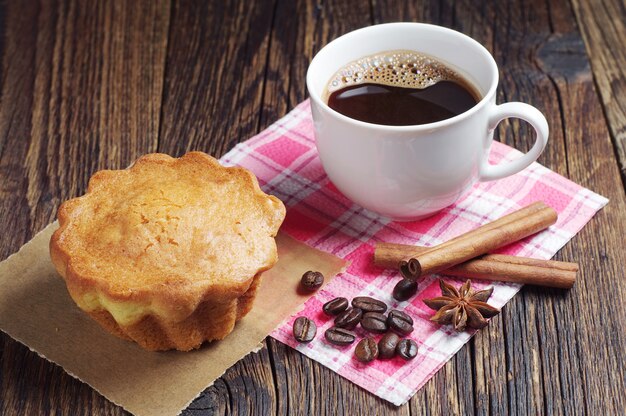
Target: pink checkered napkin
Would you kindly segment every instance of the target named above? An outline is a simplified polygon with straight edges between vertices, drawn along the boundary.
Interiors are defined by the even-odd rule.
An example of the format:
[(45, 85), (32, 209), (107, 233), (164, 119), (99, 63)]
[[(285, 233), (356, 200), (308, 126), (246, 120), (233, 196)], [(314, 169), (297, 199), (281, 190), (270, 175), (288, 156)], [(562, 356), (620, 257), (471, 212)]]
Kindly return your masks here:
[[(318, 336), (312, 343), (300, 345), (293, 340), (291, 327), (296, 315), (286, 319), (271, 335), (378, 396), (397, 405), (405, 403), (469, 340), (473, 333), (458, 333), (430, 322), (433, 312), (423, 304), (422, 299), (437, 296), (439, 292), (436, 276), (429, 276), (421, 283), (419, 293), (409, 302), (397, 302), (390, 295), (398, 277), (398, 272), (376, 268), (372, 263), (375, 242), (389, 242), (429, 246), (436, 245), (538, 200), (544, 201), (559, 212), (559, 221), (546, 231), (505, 248), (502, 253), (549, 259), (585, 225), (608, 200), (535, 163), (520, 173), (502, 180), (479, 184), (454, 205), (426, 220), (405, 223), (389, 221), (350, 202), (331, 183), (323, 170), (316, 150), (309, 102), (305, 101), (284, 117), (255, 137), (238, 145), (222, 158), (223, 164), (244, 166), (256, 174), (263, 189), (281, 199), (287, 207), (287, 215), (282, 230), (311, 246), (351, 261), (350, 267), (306, 303), (304, 310), (296, 314), (311, 317), (318, 326)], [(415, 330), (410, 336), (420, 344), (419, 354), (413, 361), (405, 362), (400, 358), (363, 365), (354, 359), (353, 352), (355, 345), (339, 348), (326, 343), (323, 334), (333, 322), (321, 313), (322, 304), (338, 296), (350, 298), (361, 295), (372, 296), (384, 301), (393, 308), (404, 310), (415, 319)], [(500, 308), (517, 293), (521, 286), (516, 284), (475, 282), (478, 289), (493, 285), (495, 289), (489, 303)], [(494, 141), (490, 158), (492, 163), (518, 157), (520, 152)], [(449, 279), (456, 287), (460, 286), (460, 281)]]

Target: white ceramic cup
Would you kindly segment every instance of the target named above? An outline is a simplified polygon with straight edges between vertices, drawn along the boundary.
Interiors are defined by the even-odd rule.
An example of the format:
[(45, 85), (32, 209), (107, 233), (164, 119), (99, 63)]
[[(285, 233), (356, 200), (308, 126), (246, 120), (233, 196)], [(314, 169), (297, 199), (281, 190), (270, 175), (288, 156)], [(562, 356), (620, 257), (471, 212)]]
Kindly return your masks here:
[[(336, 187), (350, 199), (366, 208), (396, 220), (413, 220), (429, 216), (452, 204), (477, 181), (496, 180), (519, 172), (538, 158), (547, 143), (549, 130), (546, 118), (535, 108), (525, 103), (511, 102), (496, 106), (496, 90), (498, 82), (498, 68), (492, 56), (482, 45), (466, 35), (443, 27), (418, 23), (391, 23), (367, 27), (346, 34), (327, 44), (312, 60), (307, 73), (307, 85), (311, 100), (317, 148), (325, 171)], [(471, 109), (457, 116), (434, 123), (410, 126), (385, 126), (359, 121), (340, 114), (329, 107), (323, 98), (326, 85), (338, 69), (355, 60), (378, 53), (393, 50), (411, 50), (433, 56), (458, 72), (476, 87), (483, 98)], [(491, 166), (487, 161), (494, 130), (498, 123), (508, 117), (520, 118), (531, 124), (536, 133), (536, 142), (529, 152), (515, 160)]]

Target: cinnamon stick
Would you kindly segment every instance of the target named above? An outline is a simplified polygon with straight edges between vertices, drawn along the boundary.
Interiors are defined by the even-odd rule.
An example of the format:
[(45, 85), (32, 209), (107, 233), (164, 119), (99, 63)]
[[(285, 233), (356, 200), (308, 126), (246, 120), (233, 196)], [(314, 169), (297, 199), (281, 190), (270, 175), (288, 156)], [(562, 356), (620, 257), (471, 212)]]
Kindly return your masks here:
[(432, 248), (420, 254), (415, 257), (420, 267), (419, 275), (436, 273), (496, 249), (502, 247), (543, 230), (556, 222), (557, 214), (553, 208), (540, 209), (520, 218), (516, 217), (514, 221), (505, 221), (499, 220), (499, 226), (486, 225), (444, 244)]
[[(554, 216), (556, 221), (557, 214), (555, 210), (547, 205), (542, 201), (537, 201), (525, 207), (504, 216), (500, 218), (454, 238), (435, 247), (439, 248), (443, 248), (448, 246), (453, 243), (457, 242), (464, 239), (469, 239), (473, 238), (479, 234), (518, 221), (522, 220), (532, 215), (535, 215), (539, 213), (546, 216)], [(430, 251), (433, 247), (429, 248)]]
[[(439, 273), (459, 277), (470, 277), (485, 280), (493, 280), (560, 288), (570, 288), (574, 285), (578, 268), (577, 264), (573, 263), (496, 254), (489, 254), (452, 267)], [(399, 262), (414, 257), (430, 249), (425, 247), (386, 243), (377, 243), (375, 251), (375, 264), (382, 267), (397, 268)]]

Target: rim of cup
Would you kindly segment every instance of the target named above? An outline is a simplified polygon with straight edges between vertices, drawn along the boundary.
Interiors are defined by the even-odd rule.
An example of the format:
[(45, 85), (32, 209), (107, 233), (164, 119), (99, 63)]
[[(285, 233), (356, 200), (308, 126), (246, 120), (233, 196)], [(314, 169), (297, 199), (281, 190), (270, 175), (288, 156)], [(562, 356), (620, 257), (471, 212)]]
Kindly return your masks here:
[[(480, 110), (490, 102), (496, 91), (499, 80), (498, 68), (494, 58), (484, 46), (469, 36), (455, 30), (436, 25), (412, 22), (400, 22), (396, 23), (388, 23), (369, 26), (349, 32), (333, 40), (323, 47), (314, 57), (309, 65), (306, 76), (306, 84), (311, 100), (337, 118), (357, 126), (384, 131), (421, 131), (444, 127), (464, 120)], [(344, 115), (331, 108), (321, 97), (320, 93), (313, 87), (313, 80), (316, 76), (315, 67), (323, 57), (335, 46), (359, 36), (364, 32), (375, 30), (384, 27), (392, 27), (409, 26), (425, 28), (434, 31), (438, 31), (444, 36), (453, 36), (458, 37), (476, 47), (486, 58), (491, 72), (491, 82), (487, 93), (483, 95), (480, 101), (470, 109), (460, 114), (450, 118), (427, 124), (397, 126), (376, 124), (354, 119)], [(451, 65), (437, 56), (432, 56), (441, 60), (444, 64)], [(342, 62), (337, 69), (350, 62)], [(325, 85), (330, 80), (325, 80)]]

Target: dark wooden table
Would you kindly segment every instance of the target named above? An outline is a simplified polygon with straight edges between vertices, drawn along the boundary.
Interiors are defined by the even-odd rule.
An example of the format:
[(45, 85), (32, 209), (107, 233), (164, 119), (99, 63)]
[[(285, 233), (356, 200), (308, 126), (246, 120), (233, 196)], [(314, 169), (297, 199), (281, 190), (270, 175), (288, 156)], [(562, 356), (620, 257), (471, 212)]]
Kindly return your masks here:
[[(626, 6), (622, 0), (490, 1), (451, 0), (411, 2), (378, 0), (364, 1), (171, 1), (39, 1), (0, 0), (0, 258), (5, 259), (53, 219), (61, 201), (83, 193), (90, 174), (101, 168), (123, 168), (141, 154), (157, 151), (177, 155), (196, 148), (217, 156), (261, 130), (307, 97), (304, 76), (311, 57), (326, 43), (345, 32), (371, 24), (393, 21), (424, 21), (450, 27), (474, 37), (492, 52), (501, 69), (499, 101), (521, 100), (533, 104), (546, 113), (551, 129), (550, 142), (539, 162), (612, 200), (556, 257), (581, 263), (580, 279), (570, 292), (526, 287), (407, 404), (397, 409), (269, 337), (263, 350), (240, 361), (191, 405), (184, 414), (509, 414), (625, 414), (626, 408), (626, 280), (625, 276), (626, 170)], [(0, 414), (125, 414), (123, 410), (4, 334), (0, 338)], [(527, 126), (512, 122), (500, 127), (498, 139), (525, 151), (533, 141)]]

